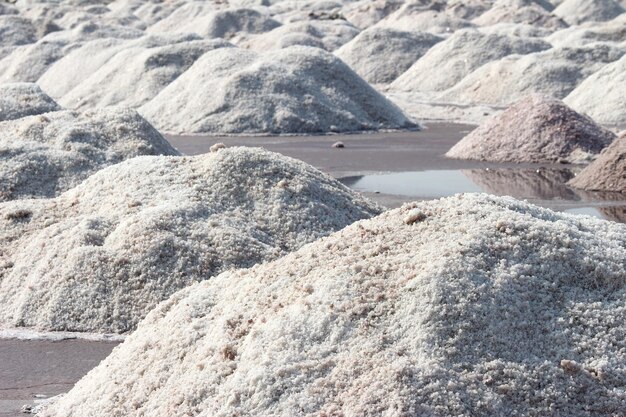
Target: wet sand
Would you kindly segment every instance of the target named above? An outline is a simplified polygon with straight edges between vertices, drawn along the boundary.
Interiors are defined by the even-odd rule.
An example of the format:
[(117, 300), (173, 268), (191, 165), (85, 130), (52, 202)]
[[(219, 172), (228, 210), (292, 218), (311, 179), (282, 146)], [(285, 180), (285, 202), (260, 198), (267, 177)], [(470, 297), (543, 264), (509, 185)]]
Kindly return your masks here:
[(37, 399), (46, 398), (66, 392), (83, 376), (109, 354), (117, 344), (116, 342), (95, 342), (80, 340), (63, 340), (59, 341), (0, 339), (0, 416), (5, 417), (26, 416), (20, 412), (23, 405), (33, 405)]

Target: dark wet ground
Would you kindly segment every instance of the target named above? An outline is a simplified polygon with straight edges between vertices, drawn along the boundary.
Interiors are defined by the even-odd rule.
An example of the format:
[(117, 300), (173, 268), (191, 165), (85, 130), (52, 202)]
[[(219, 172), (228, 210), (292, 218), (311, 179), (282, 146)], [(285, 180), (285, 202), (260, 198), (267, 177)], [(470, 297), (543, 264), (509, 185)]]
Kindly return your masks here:
[[(338, 178), (347, 185), (356, 189), (385, 205), (393, 207), (408, 201), (441, 197), (460, 192), (486, 192), (526, 199), (534, 203), (569, 212), (593, 215), (619, 221), (626, 221), (626, 196), (589, 194), (571, 189), (563, 184), (581, 167), (557, 165), (542, 165), (488, 164), (479, 162), (452, 160), (443, 157), (444, 153), (474, 127), (466, 125), (432, 124), (428, 129), (418, 132), (404, 132), (306, 137), (191, 137), (171, 136), (167, 138), (182, 152), (190, 155), (208, 152), (211, 145), (221, 141), (228, 146), (258, 146), (300, 159)], [(0, 417), (25, 415), (19, 412), (23, 404), (33, 404), (35, 400), (68, 391), (74, 383), (109, 354), (116, 343), (78, 340), (50, 341), (23, 341), (0, 338)], [(332, 143), (342, 141), (345, 148), (333, 148)]]

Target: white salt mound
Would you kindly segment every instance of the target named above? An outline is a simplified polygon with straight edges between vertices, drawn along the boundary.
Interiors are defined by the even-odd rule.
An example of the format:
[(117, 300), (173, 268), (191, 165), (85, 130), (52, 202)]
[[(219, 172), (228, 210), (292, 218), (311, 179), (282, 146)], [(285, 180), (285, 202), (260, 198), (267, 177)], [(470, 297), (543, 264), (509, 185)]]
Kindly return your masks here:
[(445, 156), (452, 158), (499, 162), (514, 162), (547, 163), (556, 162), (583, 163), (591, 160), (615, 139), (614, 134), (598, 125), (588, 117), (577, 113), (558, 100), (538, 95), (532, 95), (522, 99), (471, 132), (448, 151)]
[(69, 45), (65, 42), (41, 40), (36, 43), (17, 47), (12, 53), (0, 61), (0, 83), (15, 82), (36, 82), (41, 76), (52, 64), (80, 45), (74, 44)]
[(311, 133), (353, 131), (415, 127), (398, 108), (376, 91), (334, 55), (317, 48), (295, 46), (259, 55), (251, 51), (234, 48), (222, 48), (207, 52), (190, 68), (152, 100), (140, 108), (140, 112), (162, 130), (170, 132), (205, 133), (215, 134), (256, 133)]
[(395, 11), (378, 22), (375, 26), (407, 31), (417, 30), (440, 34), (446, 34), (457, 30), (474, 26), (471, 22), (457, 17), (447, 11), (444, 2), (440, 1), (409, 0), (405, 2)]
[(560, 17), (571, 25), (577, 25), (589, 21), (594, 22), (607, 21), (613, 19), (626, 11), (619, 3), (613, 0), (565, 0), (554, 10), (554, 14)]
[(395, 11), (402, 6), (403, 1), (399, 0), (362, 0), (355, 2), (350, 2), (345, 4), (342, 9), (342, 15), (351, 23), (361, 29), (365, 29), (377, 23), (381, 20)]
[(409, 68), (416, 61), (420, 58), (435, 44), (441, 41), (441, 37), (425, 32), (410, 32), (374, 27), (362, 32), (348, 43), (334, 53), (347, 64), (359, 75), (368, 82), (377, 84), (390, 83)]
[(435, 45), (421, 58), (390, 85), (393, 90), (420, 92), (442, 91), (453, 86), (472, 71), (484, 64), (511, 54), (526, 54), (543, 50), (549, 49), (551, 45), (542, 40), (533, 38), (523, 38), (491, 34), (485, 34), (475, 30), (465, 30), (456, 32), (447, 39)]
[(234, 37), (243, 33), (250, 33), (254, 34), (266, 32), (280, 26), (280, 23), (266, 15), (252, 9), (241, 8), (239, 9), (229, 9), (217, 11), (206, 16), (200, 16), (195, 18), (178, 28), (176, 32), (194, 32), (206, 38), (220, 38), (229, 39)]
[(481, 26), (487, 26), (499, 23), (518, 23), (531, 25), (546, 29), (554, 30), (567, 27), (567, 24), (560, 18), (556, 16), (545, 8), (533, 1), (529, 0), (497, 0), (491, 8), (472, 21)]
[(18, 119), (26, 116), (35, 115), (60, 110), (60, 106), (51, 98), (42, 91), (40, 87), (35, 84), (27, 83), (10, 83), (0, 85), (0, 122), (8, 120)]
[(141, 46), (124, 48), (104, 63), (100, 68), (58, 100), (64, 106), (77, 109), (96, 108), (110, 106), (117, 106), (138, 107), (147, 102), (188, 69), (205, 52), (218, 48), (232, 46), (228, 42), (221, 40), (199, 40), (176, 43), (159, 47)]
[(36, 29), (30, 20), (16, 15), (0, 15), (0, 47), (4, 47), (22, 45), (30, 43), (34, 43), (37, 39)]
[(591, 191), (615, 192), (626, 193), (626, 133), (624, 133), (603, 151), (598, 158), (575, 177), (568, 184), (574, 187)]
[(545, 39), (556, 47), (563, 46), (577, 47), (591, 43), (602, 42), (618, 43), (626, 40), (626, 18), (624, 21), (617, 22), (611, 21), (599, 24), (597, 23), (590, 23), (583, 25), (570, 27), (556, 32)]
[(560, 214), (509, 198), (467, 194), (435, 201), (409, 204), (375, 218), (359, 222), (272, 263), (245, 270), (230, 271), (179, 292), (152, 311), (131, 336), (40, 416), (124, 415), (263, 416), (536, 416), (559, 415), (577, 417), (625, 415), (626, 411), (626, 309), (626, 225), (580, 216)]
[(581, 84), (565, 98), (564, 102), (579, 112), (584, 112), (597, 121), (604, 124), (626, 127), (626, 96), (624, 93), (626, 90), (626, 55), (619, 60), (603, 67), (580, 83)]
[(625, 49), (602, 44), (598, 44), (577, 48), (552, 48), (548, 50), (525, 55), (510, 55), (499, 60), (490, 62), (480, 67), (438, 97), (440, 101), (459, 103), (485, 104), (507, 106), (529, 94), (541, 94), (563, 99), (585, 79), (611, 62), (615, 61), (624, 55)]
[(0, 260), (0, 322), (5, 326), (25, 326), (48, 330), (63, 330), (118, 333), (130, 331), (158, 303), (180, 289), (229, 269), (247, 267), (276, 258), (354, 222), (380, 213), (380, 209), (340, 183), (303, 162), (255, 148), (229, 148), (194, 157), (138, 157), (100, 171), (75, 188), (52, 200), (26, 200), (0, 204), (0, 252), (4, 258)]
[(139, 155), (178, 155), (177, 151), (169, 145), (155, 129), (133, 110), (127, 109), (104, 109), (82, 113), (67, 111), (60, 111), (25, 117), (15, 120), (0, 122), (0, 202), (21, 198), (38, 198), (55, 196), (68, 189), (75, 186), (96, 171), (105, 167)]

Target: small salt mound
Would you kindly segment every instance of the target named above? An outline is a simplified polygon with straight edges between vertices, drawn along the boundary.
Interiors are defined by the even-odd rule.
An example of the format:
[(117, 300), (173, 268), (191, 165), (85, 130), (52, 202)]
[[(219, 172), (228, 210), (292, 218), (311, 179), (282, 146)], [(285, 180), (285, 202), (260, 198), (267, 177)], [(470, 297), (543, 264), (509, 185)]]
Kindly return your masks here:
[(98, 172), (77, 187), (52, 200), (17, 201), (0, 205), (0, 220), (4, 234), (0, 240), (5, 265), (0, 284), (0, 322), (6, 326), (33, 326), (41, 329), (110, 332), (129, 332), (158, 303), (180, 289), (233, 268), (247, 267), (276, 258), (354, 222), (381, 213), (378, 208), (330, 177), (302, 162), (259, 149), (249, 148), (229, 148), (195, 157), (142, 157), (133, 159)]
[(626, 90), (626, 55), (619, 60), (603, 67), (583, 81), (578, 87), (567, 96), (564, 100), (568, 105), (580, 112), (584, 112), (599, 122), (605, 124), (621, 126), (626, 128), (626, 97), (624, 93)]
[(45, 39), (52, 41), (77, 42), (85, 42), (90, 40), (108, 38), (131, 39), (139, 38), (144, 35), (143, 31), (133, 28), (116, 25), (108, 25), (91, 22), (84, 22), (71, 29), (54, 32), (46, 35)]
[(132, 47), (126, 48), (113, 56), (96, 71), (60, 99), (59, 102), (66, 107), (75, 109), (96, 108), (110, 106), (116, 106), (139, 107), (154, 97), (162, 90), (185, 71), (202, 55), (212, 49), (233, 46), (224, 40), (199, 40), (158, 47)]
[(422, 56), (435, 44), (441, 41), (441, 37), (425, 32), (407, 32), (374, 27), (364, 31), (334, 53), (347, 64), (358, 74), (370, 83), (390, 83), (409, 68), (414, 62)]
[(442, 91), (454, 85), (471, 72), (487, 62), (499, 59), (510, 54), (526, 54), (547, 49), (551, 47), (548, 43), (539, 39), (485, 34), (475, 30), (466, 30), (456, 32), (447, 39), (435, 45), (419, 60), (391, 84), (391, 90), (422, 92)]
[(470, 20), (478, 17), (484, 13), (492, 7), (493, 0), (448, 0), (446, 6), (446, 12), (452, 16), (457, 18)]
[(406, 31), (412, 31), (416, 30), (429, 32), (437, 34), (443, 34), (453, 32), (459, 29), (468, 28), (474, 26), (471, 22), (456, 17), (446, 12), (445, 8), (443, 3), (436, 1), (411, 0), (406, 2), (397, 10), (377, 23), (375, 26)]
[(551, 32), (550, 30), (543, 28), (526, 24), (514, 23), (501, 23), (479, 28), (478, 30), (483, 33), (501, 35), (523, 37), (536, 37), (543, 38), (549, 36)]
[(499, 23), (519, 23), (533, 25), (541, 28), (553, 30), (568, 27), (564, 21), (535, 2), (530, 0), (497, 0), (492, 8), (472, 21), (482, 27)]
[(453, 87), (440, 95), (437, 99), (447, 102), (470, 104), (482, 103), (492, 105), (507, 106), (527, 95), (535, 93), (562, 99), (571, 92), (586, 78), (609, 63), (617, 60), (624, 55), (624, 49), (601, 45), (590, 45), (583, 48), (553, 48), (546, 51), (525, 55), (511, 55), (497, 61), (490, 62), (478, 68)]
[(244, 33), (255, 34), (267, 32), (281, 25), (280, 23), (266, 15), (252, 9), (240, 8), (242, 9), (229, 9), (212, 12), (207, 16), (201, 16), (193, 19), (176, 30), (178, 32), (192, 32), (207, 38), (219, 38), (230, 39)]
[(571, 25), (576, 25), (588, 21), (608, 21), (618, 16), (626, 11), (619, 3), (613, 0), (566, 0), (554, 10), (554, 14), (560, 17)]
[(201, 1), (189, 1), (181, 4), (170, 14), (146, 29), (148, 33), (159, 34), (166, 32), (176, 32), (181, 26), (185, 25), (196, 18), (209, 16), (214, 11), (218, 9), (213, 2)]
[(624, 133), (603, 151), (598, 158), (567, 184), (574, 187), (590, 191), (598, 191), (626, 193), (626, 133)]
[(268, 51), (274, 49), (280, 49), (296, 45), (318, 47), (328, 51), (332, 51), (343, 45), (358, 35), (359, 30), (351, 24), (342, 20), (328, 20), (314, 21), (302, 21), (290, 23), (280, 26), (273, 30), (238, 42), (239, 46), (261, 52)]
[(555, 46), (567, 46), (574, 47), (597, 42), (613, 42), (618, 43), (626, 40), (626, 18), (623, 22), (611, 21), (599, 24), (599, 23), (586, 24), (572, 27), (558, 31), (546, 38), (546, 40)]
[(133, 13), (149, 26), (153, 25), (165, 18), (175, 11), (177, 7), (181, 7), (173, 4), (165, 3), (146, 3), (142, 1), (138, 2), (139, 6)]
[[(140, 112), (164, 131), (176, 132), (220, 134), (225, 133), (311, 133), (353, 131), (410, 127), (414, 126), (399, 109), (370, 86), (334, 55), (317, 48), (296, 46), (259, 55), (253, 52), (236, 48), (222, 48), (207, 52), (190, 68), (152, 100), (142, 107)], [(198, 91), (211, 92), (199, 96)]]
[(36, 29), (30, 20), (16, 15), (0, 15), (0, 47), (6, 47), (22, 45), (36, 42), (37, 38), (37, 33)]
[(101, 39), (86, 42), (80, 47), (75, 49), (52, 65), (38, 80), (38, 84), (53, 97), (61, 98), (107, 63), (117, 54), (127, 48), (151, 48), (185, 42), (189, 42), (201, 39), (198, 35), (180, 34), (168, 34), (166, 35), (151, 35), (132, 40), (126, 40), (113, 38)]
[(81, 114), (69, 111), (60, 111), (8, 121), (0, 122), (0, 202), (21, 198), (33, 198), (52, 197), (76, 185), (96, 171), (105, 167), (139, 155), (178, 155), (177, 151), (169, 145), (159, 133), (133, 110), (125, 109), (106, 109)]
[(66, 394), (42, 413), (42, 417), (64, 417), (92, 415), (297, 416), (558, 416), (581, 417), (626, 414), (626, 324), (626, 265), (626, 226), (589, 217), (560, 214), (512, 199), (469, 194), (428, 202), (409, 204), (370, 220), (363, 220), (281, 259), (246, 270), (231, 271), (181, 291), (157, 307), (122, 344)]
[(401, 0), (359, 0), (361, 1), (347, 3), (342, 9), (342, 13), (348, 21), (357, 27), (363, 29), (369, 28), (401, 7), (403, 3)]
[(60, 106), (51, 98), (42, 91), (36, 84), (24, 83), (0, 84), (0, 122), (8, 120), (18, 119), (26, 116), (35, 115), (60, 110)]
[(615, 137), (613, 133), (603, 128), (587, 117), (577, 113), (558, 100), (536, 95), (531, 95), (517, 102), (470, 133), (448, 151), (445, 156), (452, 158), (499, 162), (516, 162), (543, 163), (560, 162), (577, 163), (588, 162), (613, 141)]
[(36, 82), (45, 71), (55, 62), (67, 54), (73, 49), (80, 45), (74, 44), (68, 44), (64, 42), (41, 40), (36, 43), (17, 47), (12, 53), (0, 61), (0, 83), (15, 82)]

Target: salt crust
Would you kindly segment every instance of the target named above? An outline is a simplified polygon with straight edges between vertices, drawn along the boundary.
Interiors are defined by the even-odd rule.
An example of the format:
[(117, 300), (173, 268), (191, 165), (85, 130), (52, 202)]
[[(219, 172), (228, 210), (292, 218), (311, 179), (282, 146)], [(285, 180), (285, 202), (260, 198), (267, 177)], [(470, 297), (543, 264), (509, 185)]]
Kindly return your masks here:
[(0, 123), (0, 201), (28, 198), (52, 197), (75, 186), (96, 171), (105, 167), (139, 155), (175, 155), (179, 154), (153, 127), (134, 110), (110, 108), (81, 113), (70, 111), (59, 111), (21, 118)]
[(243, 268), (274, 259), (354, 222), (380, 213), (380, 208), (325, 174), (302, 162), (256, 148), (229, 148), (194, 157), (137, 157), (99, 171), (79, 185), (54, 199), (21, 200), (0, 204), (0, 324), (6, 327), (31, 327), (38, 330), (120, 333), (131, 331), (154, 306), (181, 288), (232, 268)]
[(626, 414), (626, 310), (624, 306), (626, 282), (626, 225), (580, 216), (560, 214), (509, 198), (469, 194), (428, 202), (409, 204), (370, 220), (363, 220), (281, 259), (246, 270), (231, 271), (183, 290), (159, 305), (113, 353), (75, 385), (71, 391), (40, 415), (57, 417), (93, 415), (298, 416), (342, 415), (355, 416), (541, 416), (602, 417)]

